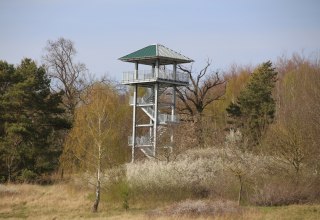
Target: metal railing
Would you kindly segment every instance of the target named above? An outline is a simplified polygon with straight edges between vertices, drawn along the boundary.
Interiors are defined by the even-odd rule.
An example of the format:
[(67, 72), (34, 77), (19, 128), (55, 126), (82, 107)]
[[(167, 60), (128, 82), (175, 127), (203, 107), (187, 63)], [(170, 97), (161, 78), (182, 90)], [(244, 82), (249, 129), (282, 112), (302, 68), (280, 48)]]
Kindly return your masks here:
[(177, 71), (176, 72), (175, 76), (174, 73), (172, 70), (159, 70), (159, 74), (158, 78), (160, 79), (171, 80), (175, 81), (184, 82), (188, 83), (189, 81), (189, 76), (185, 73)]
[(160, 124), (161, 124), (165, 123), (164, 124), (172, 122), (170, 123), (178, 123), (180, 121), (180, 117), (177, 115), (163, 114), (159, 114), (158, 116), (158, 120)]
[(176, 71), (176, 75), (172, 70), (159, 70), (158, 77), (156, 77), (154, 73), (153, 74), (151, 70), (138, 70), (137, 78), (133, 77), (135, 76), (135, 71), (128, 71), (123, 73), (123, 78), (122, 83), (134, 82), (145, 81), (154, 81), (158, 79), (173, 81), (184, 82), (182, 83), (187, 83), (189, 82), (189, 78), (188, 74), (182, 72)]
[[(178, 123), (180, 121), (180, 117), (178, 115), (164, 114), (160, 114), (158, 111), (158, 122), (159, 124), (174, 123)], [(147, 114), (153, 117), (154, 117), (155, 113), (153, 108), (149, 106), (145, 107), (142, 107), (142, 108), (146, 113)]]
[[(137, 97), (137, 104), (153, 104), (154, 102), (154, 93), (149, 91), (148, 89), (146, 93), (143, 97)], [(134, 98), (135, 97), (131, 96), (129, 98), (129, 104), (132, 105), (134, 104)]]
[[(153, 145), (152, 138), (151, 138), (148, 136), (143, 136), (139, 137), (136, 137), (136, 141), (135, 142), (137, 143), (134, 143), (138, 146), (151, 146)], [(128, 145), (131, 146), (133, 145), (133, 140), (132, 136), (128, 136)]]

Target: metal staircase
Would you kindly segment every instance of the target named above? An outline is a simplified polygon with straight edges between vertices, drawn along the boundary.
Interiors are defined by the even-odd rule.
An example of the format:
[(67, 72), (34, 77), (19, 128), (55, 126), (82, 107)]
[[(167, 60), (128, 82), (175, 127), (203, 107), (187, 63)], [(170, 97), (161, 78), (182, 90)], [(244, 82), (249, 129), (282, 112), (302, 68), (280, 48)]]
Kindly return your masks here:
[[(140, 149), (149, 159), (154, 158), (153, 153), (153, 144), (152, 139), (153, 141), (153, 136), (149, 137), (145, 136), (144, 137), (140, 137), (139, 141), (140, 143), (140, 145), (137, 144), (137, 147), (141, 148)], [(166, 133), (167, 129), (166, 126), (159, 126), (158, 129), (158, 138), (161, 138), (164, 133)], [(165, 148), (167, 147), (166, 145)], [(171, 146), (170, 148), (172, 149)], [(145, 138), (147, 139), (144, 139)]]
[[(160, 44), (153, 44), (145, 47), (119, 58), (122, 61), (134, 64), (134, 71), (124, 72), (122, 83), (124, 85), (132, 86), (133, 99), (131, 98), (130, 103), (132, 107), (132, 137), (129, 137), (129, 144), (131, 147), (131, 162), (135, 162), (135, 150), (139, 147), (146, 156), (155, 158), (156, 154), (161, 152), (157, 148), (164, 148), (163, 144), (157, 141), (158, 137), (162, 135), (169, 129), (168, 124), (178, 123), (179, 119), (176, 115), (176, 93), (175, 88), (189, 85), (189, 74), (177, 71), (177, 65), (193, 62), (193, 60), (179, 53)], [(160, 96), (165, 92), (168, 87), (172, 91), (170, 95), (167, 95), (165, 100), (161, 100)], [(173, 140), (173, 131), (171, 128), (170, 143), (165, 148), (172, 146)], [(145, 115), (141, 119), (137, 120), (137, 116), (141, 116), (136, 112), (139, 111)], [(149, 70), (141, 70), (138, 66), (148, 66)], [(140, 89), (146, 89), (145, 94), (141, 97)], [(163, 136), (163, 142), (168, 138)], [(163, 129), (160, 127), (167, 127)]]
[[(155, 120), (155, 94), (153, 88), (146, 88), (145, 94), (141, 97), (137, 98), (137, 102), (136, 105), (148, 116), (150, 120), (150, 124), (137, 124), (136, 127), (153, 127)], [(135, 144), (148, 158), (153, 158), (154, 146), (153, 139), (154, 141), (154, 135), (151, 133), (149, 133), (139, 137), (136, 137)], [(167, 131), (166, 125), (173, 123), (179, 123), (179, 118), (175, 115), (163, 114), (158, 109), (158, 118), (157, 123), (158, 127), (157, 138), (161, 138), (161, 136)], [(158, 91), (158, 97), (165, 93), (168, 87), (161, 87)], [(128, 142), (131, 147), (133, 145), (133, 141), (132, 136), (129, 136)], [(134, 105), (132, 96), (130, 99), (130, 105)]]

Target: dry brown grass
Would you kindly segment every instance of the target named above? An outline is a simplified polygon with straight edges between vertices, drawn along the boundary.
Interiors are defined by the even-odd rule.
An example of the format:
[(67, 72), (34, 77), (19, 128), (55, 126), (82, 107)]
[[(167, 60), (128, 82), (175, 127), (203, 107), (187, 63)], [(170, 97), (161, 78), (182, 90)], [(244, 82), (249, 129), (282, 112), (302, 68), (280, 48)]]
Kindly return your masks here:
[(205, 200), (185, 200), (185, 201), (174, 203), (164, 208), (151, 211), (149, 214), (150, 217), (167, 217), (173, 218), (177, 217), (188, 218), (203, 218), (205, 219), (210, 218), (210, 219), (219, 217), (220, 216), (241, 216), (243, 209), (234, 202), (230, 201), (223, 201), (219, 200), (215, 201)]
[(21, 184), (23, 185), (11, 185), (1, 186), (0, 190), (0, 194), (2, 198), (0, 201), (0, 218), (25, 218), (29, 217), (41, 219), (49, 219), (69, 217), (72, 218), (76, 212), (77, 214), (85, 213), (89, 210), (90, 202), (88, 199), (88, 192), (78, 193), (83, 189), (73, 189), (64, 184), (60, 184), (49, 186), (44, 186)]
[(0, 219), (42, 219), (46, 220), (71, 219), (115, 219), (145, 219), (145, 210), (131, 210), (126, 212), (121, 208), (114, 208), (114, 204), (108, 204), (103, 201), (101, 201), (98, 213), (91, 213), (92, 198), (92, 190), (77, 185), (59, 184), (44, 186), (25, 184), (21, 184), (17, 185), (0, 185)]
[(155, 216), (153, 217), (162, 216), (181, 216), (202, 217), (214, 217), (227, 215), (232, 214), (241, 214), (243, 209), (234, 202), (230, 201), (225, 201), (217, 200), (219, 201), (201, 200), (187, 200), (172, 204), (164, 208), (155, 210), (150, 212), (148, 216)]
[[(237, 219), (294, 219), (320, 219), (320, 205), (299, 205), (279, 207), (242, 207), (241, 209), (233, 203), (202, 201), (189, 201), (170, 205), (158, 210), (166, 210), (166, 215), (150, 215), (150, 210), (144, 209), (136, 209), (133, 203), (130, 210), (126, 211), (120, 207), (118, 208), (113, 204), (102, 202), (98, 213), (91, 213), (90, 209), (92, 202), (90, 198), (91, 191), (84, 188), (63, 184), (59, 184), (47, 186), (31, 185), (23, 184), (21, 185), (0, 185), (0, 219), (57, 219), (104, 219), (123, 220), (121, 219), (145, 220), (154, 219), (163, 220), (167, 219), (172, 220), (184, 219), (188, 220), (195, 219), (207, 220), (212, 219), (218, 220)], [(200, 210), (195, 216), (192, 210)], [(214, 210), (215, 215), (210, 215), (210, 211)]]

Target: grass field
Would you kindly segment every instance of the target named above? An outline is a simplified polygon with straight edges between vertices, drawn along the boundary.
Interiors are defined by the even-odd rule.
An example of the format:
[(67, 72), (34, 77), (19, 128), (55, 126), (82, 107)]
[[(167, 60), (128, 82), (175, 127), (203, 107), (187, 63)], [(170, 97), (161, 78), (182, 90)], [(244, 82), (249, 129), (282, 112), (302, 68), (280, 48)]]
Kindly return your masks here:
[[(112, 204), (102, 200), (98, 213), (91, 213), (90, 210), (92, 202), (92, 192), (86, 189), (65, 184), (60, 184), (45, 186), (23, 184), (21, 185), (0, 185), (0, 219), (57, 219), (140, 219), (216, 219), (289, 219), (312, 219), (316, 220), (320, 218), (320, 204), (300, 205), (295, 205), (276, 207), (241, 207), (241, 211), (236, 213), (228, 212), (216, 216), (194, 215), (186, 215), (182, 216), (172, 215), (150, 215), (150, 210), (143, 208), (143, 203), (139, 204), (130, 204), (130, 209), (126, 212), (121, 206), (121, 204)], [(165, 207), (157, 207), (160, 210)]]

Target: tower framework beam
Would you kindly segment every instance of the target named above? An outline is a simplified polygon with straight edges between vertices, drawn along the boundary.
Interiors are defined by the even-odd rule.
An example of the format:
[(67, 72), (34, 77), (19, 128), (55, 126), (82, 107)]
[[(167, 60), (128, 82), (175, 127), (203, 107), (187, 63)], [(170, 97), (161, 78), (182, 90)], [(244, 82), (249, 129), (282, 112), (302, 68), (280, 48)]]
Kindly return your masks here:
[[(130, 100), (130, 104), (133, 108), (132, 136), (129, 136), (128, 143), (131, 148), (132, 158), (131, 162), (135, 162), (136, 150), (138, 147), (148, 158), (155, 158), (159, 149), (164, 148), (168, 148), (172, 149), (173, 141), (173, 130), (171, 129), (169, 144), (160, 147), (159, 139), (167, 129), (168, 125), (179, 123), (179, 118), (176, 114), (176, 87), (181, 86), (187, 86), (189, 82), (189, 76), (184, 73), (177, 72), (177, 64), (194, 62), (193, 60), (162, 45), (158, 44), (148, 46), (118, 59), (122, 61), (135, 63), (135, 70), (131, 72), (125, 72), (123, 76), (122, 84), (133, 86), (133, 96)], [(140, 65), (146, 65), (151, 66), (151, 70), (143, 71), (138, 69)], [(145, 118), (137, 120), (137, 111), (142, 111)], [(172, 91), (167, 94), (166, 91)], [(168, 67), (172, 67), (171, 71)]]

